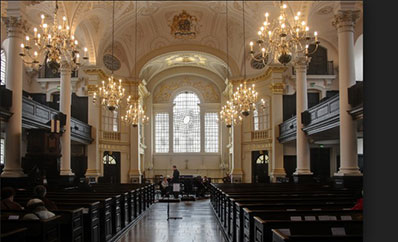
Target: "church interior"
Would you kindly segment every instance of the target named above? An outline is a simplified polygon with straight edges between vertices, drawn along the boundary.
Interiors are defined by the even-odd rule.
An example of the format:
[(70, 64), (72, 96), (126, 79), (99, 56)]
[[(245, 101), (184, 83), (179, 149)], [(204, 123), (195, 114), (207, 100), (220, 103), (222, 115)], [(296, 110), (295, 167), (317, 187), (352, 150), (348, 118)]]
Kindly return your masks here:
[(157, 241), (261, 242), (304, 241), (363, 241), (364, 114), (363, 109), (363, 1), (116, 1), (1, 1), (0, 167), (1, 192), (1, 241)]

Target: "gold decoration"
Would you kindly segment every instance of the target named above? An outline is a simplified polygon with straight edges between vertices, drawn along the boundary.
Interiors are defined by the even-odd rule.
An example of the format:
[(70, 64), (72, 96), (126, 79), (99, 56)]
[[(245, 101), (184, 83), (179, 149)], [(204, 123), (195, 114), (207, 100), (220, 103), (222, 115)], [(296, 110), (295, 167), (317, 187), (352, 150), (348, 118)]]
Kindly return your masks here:
[(271, 83), (270, 86), (269, 86), (273, 94), (277, 94), (282, 95), (284, 93), (284, 89), (286, 85), (283, 83), (279, 82), (277, 83)]
[(197, 21), (198, 21), (196, 17), (189, 14), (184, 10), (183, 10), (181, 14), (177, 15), (174, 16), (172, 21), (170, 25), (171, 33), (176, 39), (195, 39), (198, 32)]

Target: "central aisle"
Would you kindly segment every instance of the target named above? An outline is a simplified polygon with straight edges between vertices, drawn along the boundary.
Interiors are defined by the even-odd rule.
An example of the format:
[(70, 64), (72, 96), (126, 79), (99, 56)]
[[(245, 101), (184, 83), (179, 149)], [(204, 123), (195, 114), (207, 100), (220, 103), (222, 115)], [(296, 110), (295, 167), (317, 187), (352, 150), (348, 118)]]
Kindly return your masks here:
[(170, 217), (184, 217), (181, 219), (171, 219), (167, 222), (167, 203), (156, 203), (138, 223), (122, 236), (119, 242), (225, 242), (223, 235), (216, 218), (210, 205), (209, 199), (195, 201), (191, 202), (170, 203)]

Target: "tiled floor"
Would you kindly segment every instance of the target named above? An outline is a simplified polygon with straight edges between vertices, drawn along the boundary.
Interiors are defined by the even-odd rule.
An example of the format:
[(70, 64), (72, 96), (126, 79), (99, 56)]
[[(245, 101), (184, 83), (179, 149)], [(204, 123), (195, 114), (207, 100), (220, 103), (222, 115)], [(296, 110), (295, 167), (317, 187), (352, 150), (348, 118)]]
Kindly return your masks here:
[(122, 236), (119, 242), (189, 242), (225, 242), (222, 232), (210, 206), (208, 199), (190, 202), (170, 203), (170, 217), (182, 217), (182, 219), (171, 219), (167, 222), (167, 203), (156, 203), (138, 223)]

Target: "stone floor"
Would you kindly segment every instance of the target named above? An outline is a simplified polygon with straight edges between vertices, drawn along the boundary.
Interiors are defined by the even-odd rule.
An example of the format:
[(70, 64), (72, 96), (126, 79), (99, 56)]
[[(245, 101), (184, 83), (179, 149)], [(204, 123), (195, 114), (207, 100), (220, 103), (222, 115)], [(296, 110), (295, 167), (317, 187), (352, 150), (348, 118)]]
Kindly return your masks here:
[(211, 207), (209, 199), (203, 199), (205, 200), (200, 200), (188, 202), (170, 203), (170, 217), (182, 217), (182, 219), (173, 219), (167, 220), (167, 203), (157, 203), (151, 208), (139, 222), (124, 234), (118, 242), (128, 242), (132, 241), (137, 242), (226, 242), (220, 229), (219, 225)]

